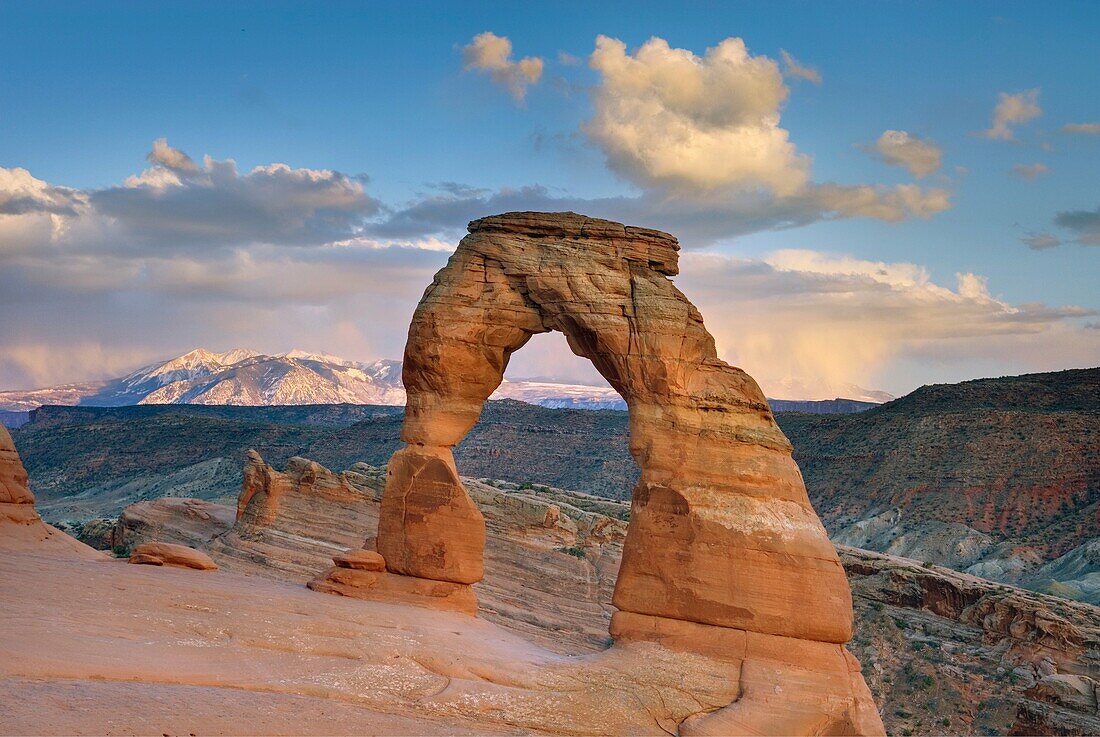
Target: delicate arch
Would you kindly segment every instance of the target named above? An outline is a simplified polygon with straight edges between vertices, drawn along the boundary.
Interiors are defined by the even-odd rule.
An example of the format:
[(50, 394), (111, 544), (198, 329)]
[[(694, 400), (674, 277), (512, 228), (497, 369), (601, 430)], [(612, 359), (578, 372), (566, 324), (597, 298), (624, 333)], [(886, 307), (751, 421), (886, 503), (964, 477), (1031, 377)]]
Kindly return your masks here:
[(451, 450), (476, 423), (483, 404), (500, 383), (511, 355), (537, 333), (561, 330), (575, 354), (588, 358), (626, 400), (630, 414), (630, 449), (641, 470), (614, 601), (623, 616), (612, 626), (622, 633), (641, 615), (835, 643), (847, 642), (851, 634), (851, 599), (844, 571), (808, 498), (789, 443), (776, 424), (759, 386), (745, 373), (720, 361), (699, 312), (667, 277), (677, 274), (678, 242), (668, 234), (568, 213), (511, 213), (477, 220), (423, 296), (410, 326), (402, 373), (408, 396), (402, 439), (407, 444), (391, 459), (376, 544), (391, 573), (456, 584), (474, 584), (483, 574), (484, 519), (461, 485)]

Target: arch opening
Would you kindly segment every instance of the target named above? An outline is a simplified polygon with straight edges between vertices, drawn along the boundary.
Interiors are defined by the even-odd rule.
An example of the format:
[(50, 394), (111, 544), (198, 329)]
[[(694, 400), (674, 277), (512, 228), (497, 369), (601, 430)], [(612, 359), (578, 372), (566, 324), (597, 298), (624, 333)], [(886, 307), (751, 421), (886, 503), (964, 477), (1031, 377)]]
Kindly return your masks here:
[(622, 614), (838, 643), (851, 637), (851, 600), (843, 569), (807, 496), (788, 442), (776, 425), (761, 390), (745, 372), (721, 362), (699, 312), (673, 284), (679, 245), (667, 234), (571, 214), (513, 213), (472, 222), (469, 233), (426, 291), (411, 322), (402, 375), (408, 395), (401, 447), (391, 459), (376, 545), (390, 573), (467, 588), (484, 575), (485, 520), (461, 484), (452, 449), (474, 426), (486, 401), (500, 385), (511, 357), (537, 335), (556, 330), (564, 335), (573, 353), (589, 360), (629, 406), (629, 451), (640, 469), (613, 602)]

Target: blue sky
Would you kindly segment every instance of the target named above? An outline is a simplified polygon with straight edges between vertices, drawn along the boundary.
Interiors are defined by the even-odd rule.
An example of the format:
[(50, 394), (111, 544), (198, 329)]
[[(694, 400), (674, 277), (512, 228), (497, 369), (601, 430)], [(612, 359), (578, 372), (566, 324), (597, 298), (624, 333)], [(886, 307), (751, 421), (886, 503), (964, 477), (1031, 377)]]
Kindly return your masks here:
[[(866, 311), (867, 333), (883, 343), (856, 362), (828, 361), (829, 382), (870, 383), (898, 394), (928, 381), (1099, 363), (1100, 247), (1086, 244), (1100, 232), (1100, 134), (1063, 132), (1064, 125), (1100, 123), (1100, 6), (1095, 3), (547, 3), (537, 7), (516, 3), (0, 3), (0, 168), (25, 169), (36, 182), (78, 193), (80, 218), (48, 244), (22, 240), (35, 213), (0, 211), (0, 260), (9, 259), (8, 278), (0, 344), (0, 388), (85, 378), (202, 344), (286, 350), (297, 345), (362, 358), (397, 356), (420, 278), (442, 263), (466, 213), (501, 203), (577, 205), (597, 214), (673, 230), (696, 259), (723, 257), (730, 290), (745, 288), (753, 265), (805, 280), (777, 279), (754, 304), (765, 320), (783, 282), (811, 315), (823, 306), (804, 299), (805, 284), (831, 278), (862, 283), (849, 299)], [(802, 227), (785, 227), (793, 200), (781, 195), (784, 216), (744, 226), (746, 209), (726, 206), (770, 176), (722, 171), (720, 192), (689, 171), (670, 185), (642, 154), (622, 153), (623, 89), (590, 60), (600, 34), (623, 41), (628, 60), (653, 36), (694, 55), (705, 69), (705, 52), (730, 38), (742, 38), (751, 60), (771, 59), (784, 73), (775, 126), (757, 109), (760, 131), (785, 133), (796, 158), (775, 159), (782, 178), (809, 172), (800, 191), (812, 200), (834, 183), (845, 203), (860, 184), (887, 196), (898, 187), (942, 191), (949, 201), (884, 219), (850, 203), (822, 212), (796, 207)], [(193, 274), (204, 268), (222, 271), (228, 258), (318, 269), (305, 249), (327, 247), (325, 239), (221, 228), (222, 242), (188, 242), (199, 223), (174, 231), (140, 229), (152, 219), (203, 217), (211, 211), (180, 197), (179, 211), (137, 213), (143, 202), (98, 195), (163, 162), (145, 157), (159, 138), (194, 159), (234, 160), (241, 174), (268, 164), (339, 173), (362, 185), (363, 202), (342, 210), (343, 236), (374, 239), (355, 266), (364, 289), (400, 268), (410, 287), (369, 305), (351, 298), (351, 287), (277, 294), (267, 304), (242, 282), (217, 287)], [(765, 384), (814, 381), (813, 352), (850, 351), (860, 327), (839, 325), (841, 313), (791, 350), (804, 357), (788, 364), (763, 335), (742, 343), (744, 305), (728, 300), (713, 263), (696, 279), (686, 263), (683, 289), (698, 300), (727, 360), (739, 361)], [(509, 65), (529, 56), (543, 61), (538, 79), (524, 84), (523, 100), (463, 50), (485, 31), (510, 40)], [(936, 170), (919, 177), (868, 152), (885, 131), (899, 131), (938, 150)], [(977, 274), (997, 309), (940, 316), (928, 328), (924, 300), (961, 300), (956, 274)], [(991, 127), (999, 95), (1027, 95), (1041, 112), (1008, 124), (1010, 141), (974, 135)], [(409, 208), (439, 207), (441, 195), (459, 213), (398, 227)], [(555, 373), (558, 345), (519, 367), (529, 373)], [(781, 50), (820, 73), (820, 84), (788, 72)], [(868, 274), (878, 263), (922, 268), (918, 277)], [(722, 99), (736, 73), (708, 80), (705, 98)], [(665, 145), (656, 122), (636, 132), (658, 149)], [(157, 326), (157, 319), (187, 322), (174, 341)], [(78, 338), (80, 361), (60, 362), (56, 355)], [(1044, 236), (1061, 245), (1035, 251), (1022, 241)], [(135, 278), (105, 280), (88, 263)], [(123, 226), (127, 248), (103, 233)], [(538, 185), (537, 196), (496, 194)], [(951, 332), (944, 324), (969, 320), (973, 329)], [(741, 120), (735, 99), (719, 113)], [(751, 81), (774, 91), (766, 70)], [(712, 216), (723, 224), (715, 230), (696, 227)], [(155, 286), (176, 274), (177, 290)], [(189, 180), (171, 186), (219, 189)], [(771, 324), (777, 334), (799, 321)], [(696, 123), (708, 112), (683, 113)], [(891, 302), (874, 301), (885, 287)]]

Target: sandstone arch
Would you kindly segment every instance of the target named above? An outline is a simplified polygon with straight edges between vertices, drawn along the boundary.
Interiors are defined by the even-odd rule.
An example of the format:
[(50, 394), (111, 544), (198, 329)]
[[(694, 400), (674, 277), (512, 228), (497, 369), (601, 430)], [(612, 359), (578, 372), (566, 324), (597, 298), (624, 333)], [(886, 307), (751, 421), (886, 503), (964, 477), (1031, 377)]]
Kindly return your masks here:
[[(612, 633), (618, 641), (652, 640), (733, 660), (741, 670), (742, 698), (709, 718), (718, 732), (845, 733), (881, 732), (882, 728), (854, 659), (840, 645), (852, 637), (850, 588), (835, 551), (809, 501), (789, 443), (775, 423), (763, 394), (751, 376), (720, 361), (699, 312), (668, 278), (677, 274), (678, 242), (669, 234), (574, 214), (526, 212), (487, 217), (470, 223), (468, 234), (424, 294), (412, 318), (402, 376), (408, 395), (402, 439), (406, 444), (390, 461), (376, 545), (389, 573), (373, 575), (365, 595), (434, 601), (444, 608), (477, 611), (471, 589), (483, 574), (484, 518), (463, 489), (451, 451), (477, 421), (484, 403), (501, 381), (510, 356), (538, 332), (561, 331), (576, 354), (588, 358), (629, 404), (631, 453), (641, 469), (614, 599)], [(784, 682), (808, 692), (767, 706)]]

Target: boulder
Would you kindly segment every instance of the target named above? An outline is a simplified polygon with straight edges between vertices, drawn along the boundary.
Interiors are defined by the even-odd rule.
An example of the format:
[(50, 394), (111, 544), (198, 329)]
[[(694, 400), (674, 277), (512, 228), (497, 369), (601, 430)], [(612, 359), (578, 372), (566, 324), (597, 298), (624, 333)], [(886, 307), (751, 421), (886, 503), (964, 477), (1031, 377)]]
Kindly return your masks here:
[(339, 566), (307, 584), (309, 588), (317, 591), (356, 598), (383, 599), (390, 602), (408, 604), (474, 616), (477, 611), (477, 599), (469, 585), (394, 574), (384, 571), (372, 571)]
[(144, 554), (132, 554), (128, 560), (129, 563), (134, 564), (144, 565), (163, 566), (165, 563), (164, 559), (154, 555)]
[(140, 544), (132, 552), (128, 562), (135, 564), (143, 564), (164, 565), (202, 570), (217, 570), (218, 566), (206, 553), (178, 544), (153, 542)]
[(333, 557), (334, 564), (338, 567), (358, 570), (379, 572), (385, 570), (386, 563), (383, 557), (376, 552), (364, 549), (352, 549)]

